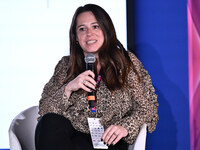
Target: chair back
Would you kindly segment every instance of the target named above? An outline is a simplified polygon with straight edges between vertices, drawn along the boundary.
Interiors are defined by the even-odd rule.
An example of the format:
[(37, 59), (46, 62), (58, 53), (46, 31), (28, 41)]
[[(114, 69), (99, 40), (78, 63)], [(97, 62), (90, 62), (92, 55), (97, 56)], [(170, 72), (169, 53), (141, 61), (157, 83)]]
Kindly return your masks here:
[(23, 111), (14, 118), (10, 126), (9, 130), (9, 134), (10, 150), (35, 150), (35, 142), (34, 138), (36, 125), (37, 124), (38, 110), (38, 106), (33, 106)]

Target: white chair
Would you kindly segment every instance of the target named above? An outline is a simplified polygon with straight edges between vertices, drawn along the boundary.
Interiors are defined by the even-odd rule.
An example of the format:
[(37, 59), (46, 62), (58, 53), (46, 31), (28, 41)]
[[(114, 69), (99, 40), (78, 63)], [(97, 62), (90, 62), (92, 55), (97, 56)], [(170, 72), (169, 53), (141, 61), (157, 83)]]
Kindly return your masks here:
[(143, 124), (140, 129), (140, 131), (136, 139), (135, 144), (134, 142), (131, 146), (130, 144), (128, 150), (145, 150), (146, 144), (146, 140), (147, 126), (146, 124)]
[(37, 124), (38, 110), (38, 106), (33, 106), (23, 111), (14, 118), (10, 126), (9, 131), (9, 136), (10, 150), (35, 150), (35, 142), (34, 138), (36, 125)]
[[(34, 138), (36, 125), (37, 124), (38, 110), (38, 106), (33, 106), (23, 111), (14, 118), (10, 126), (9, 130), (9, 134), (10, 150), (35, 150), (35, 142)], [(145, 150), (146, 140), (146, 124), (144, 124), (141, 128), (138, 136), (135, 143), (129, 146), (128, 150)]]

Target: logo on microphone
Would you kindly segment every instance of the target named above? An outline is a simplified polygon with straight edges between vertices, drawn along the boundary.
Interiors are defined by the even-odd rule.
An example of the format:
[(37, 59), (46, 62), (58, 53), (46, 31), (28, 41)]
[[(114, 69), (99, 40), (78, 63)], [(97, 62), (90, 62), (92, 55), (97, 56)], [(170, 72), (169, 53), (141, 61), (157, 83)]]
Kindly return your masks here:
[(94, 55), (91, 53), (90, 53), (86, 55), (84, 59), (86, 63), (95, 63), (96, 59)]

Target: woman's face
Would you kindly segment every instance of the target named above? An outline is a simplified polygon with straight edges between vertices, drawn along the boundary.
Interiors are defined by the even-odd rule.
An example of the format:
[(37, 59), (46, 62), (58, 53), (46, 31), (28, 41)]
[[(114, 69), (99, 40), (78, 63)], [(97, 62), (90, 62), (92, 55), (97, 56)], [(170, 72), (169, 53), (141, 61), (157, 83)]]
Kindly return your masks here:
[(92, 53), (98, 56), (98, 52), (99, 48), (103, 45), (104, 40), (104, 36), (103, 32), (96, 19), (92, 12), (88, 11), (89, 12), (84, 12), (78, 15), (77, 19), (76, 34), (77, 35), (76, 39), (79, 43), (84, 52), (84, 56), (85, 55), (88, 53)]

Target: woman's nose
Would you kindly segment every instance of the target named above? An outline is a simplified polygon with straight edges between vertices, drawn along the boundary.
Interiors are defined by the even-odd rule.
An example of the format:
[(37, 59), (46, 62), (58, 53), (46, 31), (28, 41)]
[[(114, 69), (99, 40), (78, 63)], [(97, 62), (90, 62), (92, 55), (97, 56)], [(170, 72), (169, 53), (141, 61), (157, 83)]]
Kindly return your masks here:
[(91, 34), (93, 33), (92, 29), (88, 29), (87, 32), (87, 36), (93, 35)]

